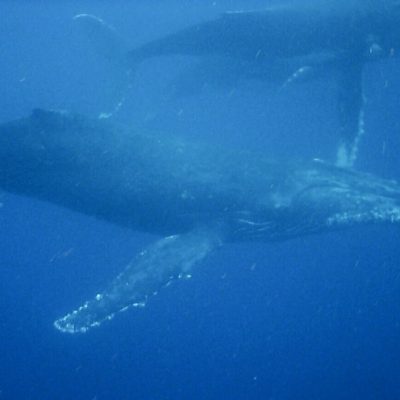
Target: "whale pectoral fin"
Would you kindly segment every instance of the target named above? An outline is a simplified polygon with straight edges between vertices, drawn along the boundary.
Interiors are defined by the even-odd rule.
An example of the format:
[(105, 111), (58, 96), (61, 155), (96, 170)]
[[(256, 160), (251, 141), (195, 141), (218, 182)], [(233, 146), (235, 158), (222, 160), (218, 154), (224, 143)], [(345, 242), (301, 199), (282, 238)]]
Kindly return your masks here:
[(352, 62), (351, 60), (342, 63), (339, 67), (338, 102), (338, 107), (340, 126), (340, 141), (337, 156), (336, 165), (343, 167), (351, 167), (355, 162), (357, 155), (359, 140), (364, 132), (363, 125), (363, 102), (362, 79), (362, 73), (363, 63), (359, 61)]
[(74, 26), (80, 34), (80, 38), (88, 44), (89, 49), (102, 58), (107, 60), (112, 67), (112, 73), (108, 81), (112, 83), (111, 87), (112, 99), (117, 98), (113, 102), (109, 110), (99, 114), (99, 119), (109, 118), (116, 114), (124, 104), (127, 97), (133, 85), (134, 71), (133, 66), (129, 65), (126, 55), (128, 50), (126, 43), (116, 30), (99, 17), (88, 14), (79, 14), (73, 17)]
[(127, 48), (123, 40), (115, 29), (100, 18), (96, 16), (88, 14), (78, 14), (73, 17), (74, 26), (79, 30), (83, 39), (86, 40), (95, 53), (113, 62), (117, 62), (121, 61), (127, 52)]
[(221, 239), (214, 231), (204, 230), (197, 230), (186, 234), (171, 236), (164, 238), (149, 246), (136, 257), (111, 283), (107, 289), (90, 300), (74, 311), (55, 321), (54, 326), (62, 332), (72, 333), (85, 332), (95, 326), (99, 326), (102, 322), (112, 319), (116, 313), (134, 307), (143, 307), (149, 297), (155, 294), (163, 287), (169, 285), (172, 280), (183, 277), (190, 277), (193, 267), (202, 260), (215, 248), (221, 244)]

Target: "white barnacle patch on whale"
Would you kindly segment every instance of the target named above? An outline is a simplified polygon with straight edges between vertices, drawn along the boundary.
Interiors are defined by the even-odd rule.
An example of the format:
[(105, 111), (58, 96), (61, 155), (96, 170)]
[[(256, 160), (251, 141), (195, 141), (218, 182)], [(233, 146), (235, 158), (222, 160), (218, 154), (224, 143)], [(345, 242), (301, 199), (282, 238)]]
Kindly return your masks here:
[(336, 214), (332, 216), (327, 219), (327, 225), (331, 227), (336, 226), (342, 227), (348, 225), (371, 222), (369, 223), (378, 223), (386, 221), (390, 223), (400, 222), (400, 207), (393, 207), (393, 209), (385, 211), (378, 209), (373, 209), (369, 211), (363, 212), (344, 212)]

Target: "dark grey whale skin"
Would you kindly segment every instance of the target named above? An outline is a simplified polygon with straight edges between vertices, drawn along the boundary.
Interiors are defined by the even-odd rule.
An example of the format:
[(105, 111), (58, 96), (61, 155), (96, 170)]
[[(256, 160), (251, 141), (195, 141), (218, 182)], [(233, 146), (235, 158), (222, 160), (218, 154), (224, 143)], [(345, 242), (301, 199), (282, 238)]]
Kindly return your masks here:
[(129, 228), (164, 235), (183, 233), (200, 226), (217, 226), (223, 230), (227, 240), (272, 240), (325, 231), (356, 224), (397, 220), (400, 203), (400, 187), (395, 183), (364, 174), (329, 165), (319, 161), (302, 164), (289, 162), (279, 163), (265, 159), (262, 155), (241, 151), (236, 152), (198, 143), (188, 143), (183, 140), (169, 135), (139, 134), (125, 128), (116, 127), (103, 120), (94, 120), (65, 112), (35, 110), (31, 116), (0, 125), (0, 187), (7, 191), (43, 200)]
[(263, 10), (228, 12), (217, 18), (188, 27), (137, 47), (128, 53), (128, 58), (133, 62), (139, 62), (148, 58), (174, 54), (201, 55), (217, 54), (251, 60), (262, 57), (267, 59), (297, 57), (313, 54), (339, 53), (343, 52), (368, 59), (370, 44), (377, 43), (384, 51), (384, 55), (389, 55), (391, 49), (400, 47), (400, 3), (396, 1), (370, 1), (372, 0), (344, 1), (339, 0), (334, 2), (318, 1), (272, 6)]
[(63, 333), (83, 333), (111, 319), (120, 311), (144, 306), (149, 298), (170, 284), (172, 280), (191, 276), (193, 270), (207, 255), (227, 241), (269, 241), (290, 239), (294, 237), (374, 223), (400, 223), (400, 187), (397, 183), (317, 162), (304, 164), (271, 162), (262, 156), (242, 151), (236, 152), (214, 147), (210, 144), (188, 143), (182, 139), (167, 135), (139, 134), (131, 130), (114, 126), (102, 120), (94, 120), (64, 112), (36, 110), (29, 117), (0, 125), (0, 187), (7, 191), (49, 202), (126, 227), (165, 236), (138, 254), (108, 286), (78, 308), (55, 321), (54, 326)]
[[(280, 80), (284, 87), (289, 83), (313, 79), (323, 76), (333, 76), (338, 85), (337, 106), (340, 129), (336, 164), (342, 166), (353, 166), (357, 156), (359, 140), (363, 133), (363, 106), (364, 102), (363, 77), (363, 68), (366, 63), (395, 56), (400, 50), (400, 2), (391, 0), (375, 0), (325, 1), (318, 0), (270, 7), (264, 10), (245, 12), (231, 12), (223, 14), (219, 17), (178, 31), (136, 47), (127, 54), (127, 63), (133, 67), (148, 58), (170, 55), (215, 56), (226, 58), (219, 74), (223, 83), (224, 74), (242, 75), (265, 80)], [(203, 67), (194, 70), (201, 77), (193, 82), (199, 82), (212, 71), (218, 71), (214, 68)], [(282, 81), (282, 73), (276, 73), (282, 71), (288, 75)]]

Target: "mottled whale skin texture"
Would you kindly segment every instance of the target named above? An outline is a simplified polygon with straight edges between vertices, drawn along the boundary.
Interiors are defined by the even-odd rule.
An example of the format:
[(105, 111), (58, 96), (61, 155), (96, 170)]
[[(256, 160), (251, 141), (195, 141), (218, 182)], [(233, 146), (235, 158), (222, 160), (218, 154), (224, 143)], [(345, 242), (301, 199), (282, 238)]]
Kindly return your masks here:
[[(287, 74), (282, 85), (298, 81), (304, 81), (323, 76), (333, 76), (338, 84), (338, 111), (340, 126), (337, 165), (352, 166), (357, 158), (358, 143), (363, 132), (363, 99), (362, 70), (367, 62), (393, 57), (400, 49), (400, 2), (391, 0), (343, 0), (329, 1), (321, 0), (309, 2), (272, 6), (262, 10), (227, 12), (216, 18), (177, 31), (136, 47), (127, 53), (125, 62), (133, 68), (139, 63), (149, 58), (173, 55), (186, 55), (202, 57), (204, 61), (192, 72), (196, 74), (194, 81), (198, 83), (211, 74), (217, 74), (220, 81), (224, 81), (224, 73), (231, 80), (237, 75), (266, 80), (282, 79), (282, 74)], [(82, 13), (74, 18), (84, 28), (95, 47), (111, 48), (103, 53), (115, 58), (115, 36), (112, 30), (99, 18)]]
[(76, 310), (57, 320), (54, 325), (63, 332), (85, 332), (90, 328), (112, 318), (118, 311), (145, 305), (148, 298), (175, 278), (190, 276), (195, 266), (214, 249), (228, 241), (274, 241), (366, 224), (398, 223), (400, 219), (400, 187), (397, 183), (315, 161), (306, 164), (273, 162), (258, 154), (224, 150), (208, 144), (190, 143), (170, 135), (140, 134), (124, 128), (114, 126), (103, 120), (94, 120), (65, 112), (35, 110), (31, 116), (0, 125), (0, 186), (7, 191), (49, 202), (122, 226), (159, 235), (163, 238), (141, 252), (106, 288)]

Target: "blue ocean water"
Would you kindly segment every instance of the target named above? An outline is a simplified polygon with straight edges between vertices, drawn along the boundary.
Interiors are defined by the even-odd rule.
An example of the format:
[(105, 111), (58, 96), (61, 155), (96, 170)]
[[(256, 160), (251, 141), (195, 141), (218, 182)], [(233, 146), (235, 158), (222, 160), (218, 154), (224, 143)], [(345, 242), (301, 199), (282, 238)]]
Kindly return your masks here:
[[(1, 192), (0, 227), (0, 399), (163, 399), (271, 399), (400, 399), (400, 258), (398, 227), (370, 227), (353, 231), (301, 238), (282, 243), (227, 245), (210, 256), (190, 281), (178, 281), (149, 302), (145, 309), (129, 312), (84, 335), (67, 335), (54, 330), (52, 322), (96, 293), (154, 237), (130, 231), (38, 201)], [(98, 15), (114, 26), (132, 47), (153, 38), (212, 17), (227, 9), (259, 9), (273, 2), (263, 1), (166, 1), (157, 0), (115, 1), (1, 1), (0, 6), (0, 55), (0, 122), (28, 115), (33, 108), (66, 109), (94, 117), (115, 107), (124, 94), (124, 81), (116, 77), (115, 65), (97, 57), (73, 28), (72, 17), (80, 12)], [(233, 87), (206, 87), (194, 96), (173, 96), (170, 83), (193, 61), (182, 57), (169, 57), (144, 63), (137, 72), (135, 83), (114, 120), (140, 129), (159, 130), (255, 150), (265, 149), (267, 156), (301, 159), (318, 158), (333, 160), (338, 130), (334, 84), (324, 79), (278, 91), (259, 81), (244, 81)], [(361, 144), (357, 167), (386, 178), (400, 179), (399, 60), (393, 59), (367, 65), (364, 77), (366, 104), (366, 133)]]

